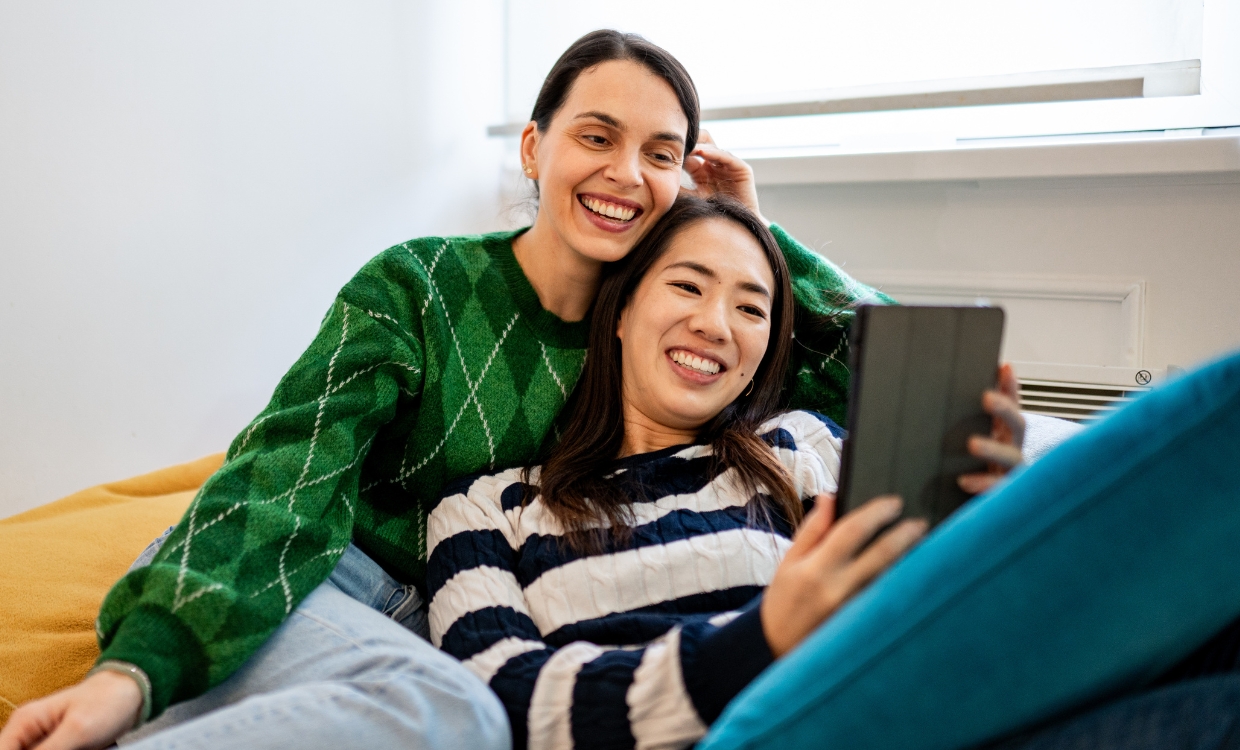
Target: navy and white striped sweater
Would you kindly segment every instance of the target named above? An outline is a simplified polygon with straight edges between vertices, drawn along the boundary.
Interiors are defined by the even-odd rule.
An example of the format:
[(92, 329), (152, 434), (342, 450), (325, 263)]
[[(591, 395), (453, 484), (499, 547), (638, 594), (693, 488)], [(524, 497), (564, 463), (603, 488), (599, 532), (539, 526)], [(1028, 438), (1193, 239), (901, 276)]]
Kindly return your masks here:
[[(747, 524), (747, 497), (728, 472), (713, 476), (709, 445), (680, 446), (618, 460), (617, 470), (638, 481), (645, 495), (633, 498), (633, 537), (626, 547), (594, 555), (576, 554), (560, 541), (561, 527), (537, 498), (523, 506), (519, 468), (461, 482), (447, 493), (429, 520), (429, 583), (431, 640), (488, 682), (507, 707), (516, 747), (565, 749), (577, 747), (685, 747), (700, 739), (725, 705), (773, 660), (759, 623), (758, 598), (790, 545), (791, 528), (777, 519), (770, 530)], [(805, 499), (837, 489), (841, 429), (825, 417), (807, 412), (790, 412), (768, 422), (760, 432), (788, 469), (798, 494)]]

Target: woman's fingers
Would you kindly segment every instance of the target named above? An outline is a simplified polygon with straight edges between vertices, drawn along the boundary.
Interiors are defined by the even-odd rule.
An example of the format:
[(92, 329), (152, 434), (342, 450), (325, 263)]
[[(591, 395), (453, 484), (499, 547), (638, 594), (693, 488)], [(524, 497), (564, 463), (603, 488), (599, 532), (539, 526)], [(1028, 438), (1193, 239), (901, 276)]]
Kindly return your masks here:
[(958, 484), (963, 491), (973, 495), (980, 494), (987, 491), (993, 487), (1004, 475), (1000, 473), (974, 473), (972, 474), (964, 474), (958, 476)]
[(1014, 401), (1019, 401), (1019, 382), (1015, 374), (1013, 366), (1009, 363), (1003, 363), (999, 369), (997, 381), (998, 390), (1009, 397)]
[(900, 515), (903, 505), (901, 499), (895, 496), (883, 496), (870, 501), (839, 519), (825, 536), (824, 540), (814, 552), (817, 562), (825, 566), (833, 563), (841, 566), (856, 556), (860, 549), (875, 537), (880, 529), (896, 520)]
[(1023, 445), (1025, 426), (1025, 420), (1020, 410), (1018, 401), (998, 391), (986, 391), (983, 396), (983, 408), (997, 420), (993, 436), (1007, 441), (1019, 448)]
[(692, 153), (701, 159), (700, 166), (709, 168), (714, 172), (734, 179), (738, 178), (749, 179), (752, 171), (748, 164), (730, 153), (710, 144), (699, 144)]
[(868, 546), (862, 552), (847, 568), (853, 594), (866, 585), (897, 560), (925, 535), (929, 523), (924, 519), (906, 519), (883, 533)]
[(968, 443), (969, 454), (998, 465), (1009, 470), (1022, 462), (1022, 454), (1020, 448), (1013, 445), (990, 438), (974, 435), (969, 438)]
[(770, 223), (760, 214), (756, 188), (752, 169), (745, 161), (718, 147), (707, 131), (700, 131), (698, 143), (694, 150), (685, 160), (684, 169), (699, 187), (694, 193), (700, 196), (708, 196), (714, 193), (724, 193), (740, 201), (757, 214), (766, 225)]
[(967, 449), (971, 455), (985, 460), (990, 464), (989, 471), (960, 475), (957, 480), (958, 484), (966, 493), (977, 494), (987, 491), (997, 483), (1009, 470), (1023, 461), (1022, 450), (1025, 432), (1025, 420), (1019, 409), (1019, 385), (1011, 365), (1006, 363), (999, 368), (997, 380), (997, 390), (985, 391), (982, 400), (983, 409), (994, 418), (990, 437), (975, 435), (968, 438)]
[(137, 684), (131, 677), (113, 672), (98, 672), (79, 683), (42, 699), (21, 706), (12, 715), (0, 735), (0, 750), (90, 750), (109, 746), (136, 724), (142, 704), (142, 694)]
[(52, 696), (20, 706), (10, 717), (8, 722), (0, 732), (0, 750), (24, 750), (35, 747), (53, 732), (63, 716), (64, 706), (60, 694), (53, 694)]
[[(793, 547), (778, 566), (761, 602), (760, 614), (764, 636), (773, 654), (778, 657), (791, 650), (870, 580), (888, 566), (924, 534), (926, 524), (922, 521), (906, 521), (879, 535), (879, 531), (899, 517), (903, 503), (895, 496), (878, 498), (832, 523), (830, 519), (834, 496), (820, 496), (816, 507), (806, 518), (793, 543)], [(857, 554), (872, 539), (874, 544)]]
[(76, 728), (71, 726), (67, 722), (63, 722), (37, 746), (32, 746), (40, 750), (92, 750), (107, 746), (94, 743), (83, 742), (83, 732)]
[[(987, 409), (995, 417), (1010, 431), (1010, 435), (1005, 435), (1019, 450), (1023, 445), (1026, 421), (1020, 411), (1019, 383), (1011, 363), (1004, 363), (999, 367), (997, 382), (997, 392), (992, 391), (995, 404), (994, 410)], [(984, 395), (984, 407), (987, 400)]]

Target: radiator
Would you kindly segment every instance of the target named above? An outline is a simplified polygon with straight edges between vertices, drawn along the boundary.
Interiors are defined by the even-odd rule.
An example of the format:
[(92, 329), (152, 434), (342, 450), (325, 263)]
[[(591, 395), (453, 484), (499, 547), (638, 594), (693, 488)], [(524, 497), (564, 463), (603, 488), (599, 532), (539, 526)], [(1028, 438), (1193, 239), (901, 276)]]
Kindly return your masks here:
[(1167, 377), (1167, 370), (1129, 367), (1082, 366), (1018, 361), (1013, 363), (1020, 387), (1021, 407), (1023, 411), (1085, 423), (1095, 421), (1147, 391)]

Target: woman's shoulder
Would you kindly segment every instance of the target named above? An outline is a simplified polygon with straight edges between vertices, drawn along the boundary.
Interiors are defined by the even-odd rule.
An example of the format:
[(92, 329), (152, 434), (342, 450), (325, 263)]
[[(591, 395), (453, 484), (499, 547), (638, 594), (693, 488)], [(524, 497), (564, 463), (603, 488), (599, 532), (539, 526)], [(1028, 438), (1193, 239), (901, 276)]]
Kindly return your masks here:
[(793, 410), (781, 413), (765, 421), (759, 428), (759, 435), (767, 442), (775, 447), (783, 447), (796, 450), (798, 442), (813, 443), (824, 440), (840, 443), (846, 434), (845, 430), (829, 417), (816, 412), (804, 410)]
[(789, 471), (798, 494), (807, 497), (836, 490), (845, 431), (827, 416), (809, 411), (788, 411), (768, 420), (759, 429), (759, 434), (775, 451), (780, 460)]
[(486, 234), (420, 237), (391, 247), (381, 252), (364, 265), (339, 293), (342, 300), (376, 311), (377, 317), (390, 317), (401, 324), (412, 322), (403, 320), (412, 312), (423, 312), (432, 298), (450, 298), (471, 293), (469, 287), (493, 261), (498, 248), (508, 248), (519, 230)]
[(362, 269), (358, 276), (377, 275), (381, 276), (398, 275), (410, 275), (428, 280), (445, 262), (460, 264), (470, 268), (489, 264), (494, 256), (496, 247), (510, 247), (513, 238), (523, 230), (515, 230), (481, 234), (446, 236), (430, 236), (412, 239), (386, 249), (374, 257)]
[[(496, 472), (471, 474), (448, 482), (444, 487), (440, 495), (440, 505), (450, 500), (467, 498), (474, 502), (479, 502), (494, 506), (504, 512), (522, 504), (526, 487), (524, 480), (526, 470), (520, 466)], [(533, 471), (536, 478), (537, 467)]]
[(519, 522), (520, 512), (526, 500), (527, 486), (524, 482), (524, 470), (518, 467), (492, 473), (469, 475), (449, 482), (442, 490), (439, 501), (428, 519), (428, 553), (433, 553), (434, 547), (441, 541), (464, 532), (481, 531), (499, 531), (515, 549), (518, 542), (513, 530)]

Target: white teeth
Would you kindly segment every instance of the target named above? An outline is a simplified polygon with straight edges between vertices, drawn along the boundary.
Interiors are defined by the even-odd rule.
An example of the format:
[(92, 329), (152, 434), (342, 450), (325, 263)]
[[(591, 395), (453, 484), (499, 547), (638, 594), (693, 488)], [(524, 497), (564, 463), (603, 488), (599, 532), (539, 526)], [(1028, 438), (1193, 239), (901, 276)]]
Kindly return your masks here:
[(597, 214), (622, 221), (630, 221), (636, 214), (636, 210), (592, 198), (583, 197), (582, 201), (585, 206)]
[(699, 357), (683, 350), (674, 350), (671, 354), (671, 358), (679, 364), (706, 374), (717, 374), (720, 369), (720, 365), (715, 361)]

